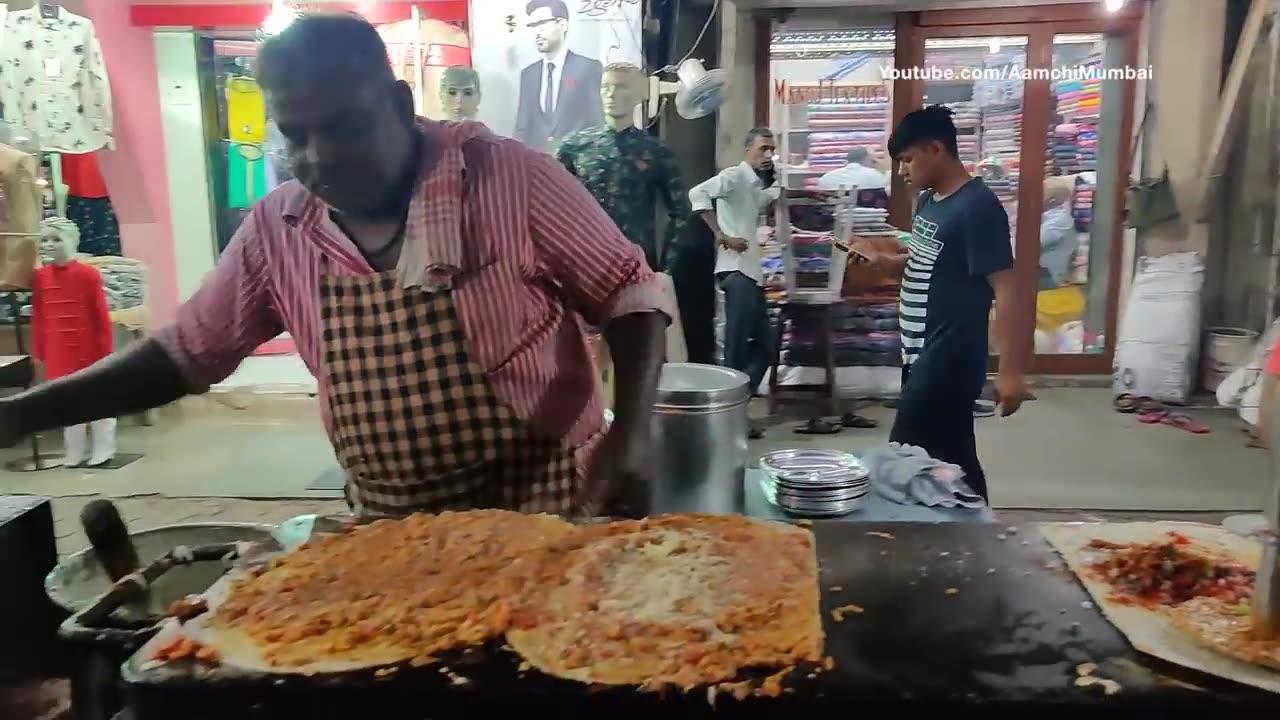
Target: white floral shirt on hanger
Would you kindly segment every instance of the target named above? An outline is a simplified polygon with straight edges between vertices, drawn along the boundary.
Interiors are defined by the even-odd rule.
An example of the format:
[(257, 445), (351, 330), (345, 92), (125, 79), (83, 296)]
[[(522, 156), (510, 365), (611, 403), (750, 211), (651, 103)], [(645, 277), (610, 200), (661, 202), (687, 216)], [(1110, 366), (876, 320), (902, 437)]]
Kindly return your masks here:
[(0, 102), (3, 106), (5, 120), (23, 125), (39, 134), (43, 150), (76, 153), (90, 152), (111, 144), (112, 124), (112, 105), (106, 68), (93, 24), (90, 20), (58, 8), (56, 18), (42, 17), (38, 9), (10, 11), (4, 21), (4, 42), (0, 52)]

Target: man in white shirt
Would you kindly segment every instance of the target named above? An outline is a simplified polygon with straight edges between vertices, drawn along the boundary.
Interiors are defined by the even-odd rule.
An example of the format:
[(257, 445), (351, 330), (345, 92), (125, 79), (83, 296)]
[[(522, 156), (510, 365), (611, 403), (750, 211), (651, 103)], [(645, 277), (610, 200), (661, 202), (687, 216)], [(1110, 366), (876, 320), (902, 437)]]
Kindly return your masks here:
[(822, 175), (818, 183), (818, 189), (825, 191), (836, 191), (844, 189), (871, 190), (885, 190), (889, 185), (889, 175), (874, 167), (874, 162), (867, 147), (852, 147), (848, 152), (846, 166)]
[[(771, 361), (773, 340), (764, 293), (760, 250), (757, 237), (760, 215), (778, 196), (773, 158), (776, 148), (774, 134), (767, 128), (755, 128), (748, 132), (745, 142), (746, 156), (744, 162), (724, 170), (690, 190), (689, 197), (693, 212), (702, 218), (715, 235), (718, 248), (715, 275), (725, 297), (725, 364), (748, 374), (753, 392), (757, 392)], [(752, 437), (760, 437), (760, 431), (753, 428)]]

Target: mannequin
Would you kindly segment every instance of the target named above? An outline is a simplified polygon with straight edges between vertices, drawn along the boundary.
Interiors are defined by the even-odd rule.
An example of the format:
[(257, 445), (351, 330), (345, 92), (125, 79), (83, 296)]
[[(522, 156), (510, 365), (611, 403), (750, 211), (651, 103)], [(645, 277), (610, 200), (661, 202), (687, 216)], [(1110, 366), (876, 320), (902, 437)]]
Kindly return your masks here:
[(454, 121), (475, 120), (481, 100), (481, 92), (479, 75), (473, 68), (466, 66), (449, 66), (442, 74), (440, 84), (440, 99), (445, 119)]
[[(75, 259), (80, 232), (73, 222), (63, 217), (53, 217), (43, 221), (40, 228), (41, 254), (45, 264), (36, 272), (32, 288), (32, 336), (33, 356), (44, 365), (46, 380), (52, 380), (88, 367), (113, 352), (113, 330), (102, 279), (97, 269)], [(65, 455), (64, 465), (70, 468), (84, 466), (97, 467), (107, 464), (114, 458), (116, 420), (112, 418), (66, 428), (64, 432)]]
[[(645, 96), (648, 86), (643, 72), (635, 65), (616, 63), (604, 67), (600, 91), (605, 118), (605, 126), (578, 131), (565, 137), (557, 150), (557, 157), (570, 172), (577, 176), (628, 238), (643, 249), (650, 266), (655, 270), (664, 269), (663, 257), (670, 258), (674, 245), (690, 214), (685, 191), (674, 155), (659, 139), (634, 126), (635, 108)], [(661, 244), (657, 235), (654, 207), (659, 201), (665, 208), (668, 220)]]
[[(568, 170), (579, 178), (628, 239), (642, 248), (652, 270), (664, 270), (675, 258), (675, 244), (691, 212), (675, 156), (660, 140), (634, 125), (635, 110), (648, 91), (647, 79), (639, 66), (614, 62), (603, 69), (600, 93), (606, 125), (575, 132), (565, 137), (557, 150), (557, 157)], [(683, 328), (677, 313), (671, 320), (667, 333), (667, 362), (686, 362), (688, 358)], [(655, 207), (659, 202), (665, 210), (668, 218), (661, 245), (657, 236)], [(675, 294), (674, 287), (668, 275), (662, 277), (667, 293)]]

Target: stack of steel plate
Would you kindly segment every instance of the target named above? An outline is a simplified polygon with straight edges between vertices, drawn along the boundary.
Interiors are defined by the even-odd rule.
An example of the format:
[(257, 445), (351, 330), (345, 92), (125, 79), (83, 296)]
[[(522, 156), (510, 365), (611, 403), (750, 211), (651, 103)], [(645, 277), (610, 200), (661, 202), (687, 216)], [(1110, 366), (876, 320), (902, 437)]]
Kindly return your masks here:
[(760, 463), (763, 473), (762, 486), (767, 499), (787, 514), (804, 517), (835, 517), (851, 513), (859, 507), (871, 489), (868, 470), (851, 454), (830, 450), (804, 449), (775, 451), (762, 457)]

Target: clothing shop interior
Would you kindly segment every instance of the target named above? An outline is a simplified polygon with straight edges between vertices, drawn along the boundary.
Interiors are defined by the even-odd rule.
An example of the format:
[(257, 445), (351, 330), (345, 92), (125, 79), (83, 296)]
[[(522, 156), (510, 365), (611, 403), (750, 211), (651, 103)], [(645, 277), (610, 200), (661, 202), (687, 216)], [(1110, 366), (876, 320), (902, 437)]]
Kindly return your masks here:
[[(845, 8), (830, 0), (218, 0), (0, 0), (0, 442), (0, 526), (42, 535), (40, 584), (68, 612), (90, 606), (66, 598), (119, 569), (76, 552), (106, 537), (85, 504), (101, 499), (145, 552), (180, 544), (162, 563), (183, 564), (188, 545), (320, 534), (327, 520), (500, 505), (527, 513), (604, 516), (619, 488), (585, 502), (588, 471), (617, 479), (643, 476), (627, 452), (643, 438), (651, 514), (697, 512), (875, 530), (856, 534), (893, 542), (884, 525), (997, 530), (1013, 551), (1018, 525), (1182, 521), (1250, 537), (1279, 524), (1280, 442), (1267, 443), (1280, 336), (1280, 223), (1275, 215), (1280, 126), (1280, 11), (1263, 0), (850, 0)], [(272, 41), (315, 10), (340, 13), (374, 48), (360, 81), (382, 71), (375, 29), (396, 81), (391, 99), (360, 117), (401, 122), (394, 184), (371, 185), (379, 199), (348, 212), (316, 169), (290, 128), (288, 105), (263, 68), (302, 49)], [(971, 389), (957, 414), (988, 491), (964, 485), (965, 463), (895, 440), (913, 376), (939, 322), (967, 333), (957, 355), (932, 354), (932, 372), (962, 353)], [(141, 343), (182, 387), (151, 409), (38, 432), (14, 409), (38, 406)], [(911, 185), (889, 141), (911, 112), (944, 106), (957, 131), (949, 194)], [(1004, 265), (978, 270), (971, 226), (942, 240), (924, 211), (974, 187), (1009, 227), (994, 245)], [(149, 716), (121, 714), (119, 661), (108, 679), (75, 675), (68, 685), (92, 720)], [(483, 145), (485, 156), (548, 182), (520, 190), (468, 153)], [(356, 235), (397, 212), (386, 263)], [(510, 498), (523, 493), (573, 495), (573, 510), (532, 510)], [(463, 428), (487, 439), (456, 447), (404, 440)], [(965, 287), (955, 320), (939, 318), (939, 286)], [(452, 481), (486, 486), (459, 492), (459, 508), (396, 499), (450, 495)], [(643, 370), (657, 376), (652, 413), (635, 417)], [(610, 331), (636, 319), (653, 321), (638, 349)], [(400, 313), (428, 305), (432, 314), (370, 323), (368, 306)], [(518, 450), (544, 485), (488, 487), (525, 472)], [(564, 227), (606, 238), (575, 254)], [(468, 407), (460, 408), (449, 376), (463, 368)], [(996, 387), (1028, 390), (1013, 415)], [(5, 717), (8, 657), (0, 650), (0, 716)], [(556, 414), (574, 415), (552, 434), (537, 424)], [(501, 249), (481, 263), (470, 250), (480, 241)], [(444, 464), (473, 451), (487, 459), (459, 468)], [(864, 613), (856, 603), (832, 613), (838, 623)], [(953, 245), (950, 270), (934, 272), (944, 245)], [(414, 458), (373, 470), (375, 455)], [(264, 198), (290, 210), (263, 220)], [(938, 597), (971, 596), (959, 579)], [(1244, 683), (1280, 693), (1280, 675), (1265, 681)], [(629, 281), (603, 277), (629, 261)], [(528, 299), (513, 310), (493, 297)], [(594, 466), (599, 451), (619, 468)]]

